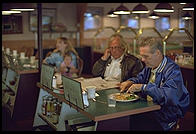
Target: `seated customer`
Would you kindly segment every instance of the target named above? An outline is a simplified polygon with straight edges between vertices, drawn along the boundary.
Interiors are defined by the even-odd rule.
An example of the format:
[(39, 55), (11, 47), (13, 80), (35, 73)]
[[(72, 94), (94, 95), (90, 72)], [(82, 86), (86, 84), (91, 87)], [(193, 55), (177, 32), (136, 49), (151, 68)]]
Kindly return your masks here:
[(60, 66), (60, 70), (61, 74), (63, 74), (69, 77), (77, 77), (77, 74), (75, 73), (77, 70), (73, 64), (72, 65), (72, 60), (71, 53), (66, 53), (64, 56), (64, 60), (61, 64)]
[(43, 62), (54, 66), (56, 67), (56, 71), (59, 72), (60, 70), (60, 64), (63, 62), (64, 58), (63, 58), (65, 53), (70, 52), (72, 57), (72, 63), (76, 69), (77, 67), (77, 57), (78, 55), (76, 51), (73, 47), (70, 41), (65, 37), (59, 37), (61, 38), (57, 38), (56, 49), (47, 57), (43, 60)]
[(180, 68), (174, 61), (163, 55), (163, 50), (161, 41), (158, 41), (153, 38), (146, 38), (141, 44), (139, 49), (142, 60), (147, 66), (135, 77), (131, 77), (126, 81), (121, 83), (120, 86), (121, 92), (126, 90), (128, 88), (127, 92), (140, 92), (143, 96), (147, 95), (147, 100), (155, 102), (161, 106), (160, 110), (149, 113), (143, 114), (144, 115), (139, 114), (130, 118), (136, 118), (133, 122), (132, 126), (134, 130), (171, 130), (176, 123), (178, 119), (184, 116), (190, 103), (190, 99), (189, 94), (183, 82), (183, 78), (181, 73)]
[(127, 80), (131, 75), (131, 77), (135, 76), (143, 69), (143, 65), (141, 61), (137, 58), (134, 56), (127, 53), (127, 45), (123, 38), (120, 34), (115, 34), (110, 37), (109, 42), (108, 48), (105, 50), (104, 54), (94, 65), (92, 71), (93, 76), (97, 77), (100, 76), (106, 80), (113, 80), (121, 82)]

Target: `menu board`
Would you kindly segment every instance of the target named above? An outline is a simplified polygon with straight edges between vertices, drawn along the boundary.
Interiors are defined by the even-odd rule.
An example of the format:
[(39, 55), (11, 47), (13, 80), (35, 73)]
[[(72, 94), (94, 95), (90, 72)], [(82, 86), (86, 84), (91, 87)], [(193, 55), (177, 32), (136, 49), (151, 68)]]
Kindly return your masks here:
[(63, 75), (62, 76), (63, 85), (64, 91), (64, 95), (66, 100), (77, 106), (82, 109), (84, 109), (83, 97), (82, 92), (81, 86), (80, 82), (74, 80), (70, 78)]
[(53, 66), (46, 64), (43, 63), (41, 69), (41, 78), (40, 83), (45, 86), (51, 89), (52, 89), (52, 82), (54, 73), (54, 69), (55, 70)]

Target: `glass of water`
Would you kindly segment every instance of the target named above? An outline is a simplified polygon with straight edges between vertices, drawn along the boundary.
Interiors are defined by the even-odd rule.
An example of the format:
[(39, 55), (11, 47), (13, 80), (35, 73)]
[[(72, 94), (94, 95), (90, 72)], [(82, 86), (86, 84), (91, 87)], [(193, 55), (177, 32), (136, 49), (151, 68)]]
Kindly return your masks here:
[(114, 97), (114, 96), (109, 95), (107, 96), (108, 102), (108, 107), (116, 107), (116, 101)]

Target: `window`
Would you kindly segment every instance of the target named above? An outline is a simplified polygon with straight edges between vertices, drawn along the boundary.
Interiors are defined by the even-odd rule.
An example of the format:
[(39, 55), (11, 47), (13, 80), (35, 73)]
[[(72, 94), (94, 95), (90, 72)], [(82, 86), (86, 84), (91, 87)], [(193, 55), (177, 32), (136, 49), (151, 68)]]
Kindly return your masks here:
[(166, 30), (170, 29), (170, 17), (168, 16), (160, 16), (160, 18), (155, 20), (155, 26), (158, 31), (161, 32), (168, 31)]
[[(51, 28), (51, 25), (55, 23), (56, 19), (56, 9), (52, 8), (43, 8), (42, 11), (42, 31), (45, 32), (49, 32)], [(34, 32), (37, 31), (37, 10), (34, 11), (29, 13), (29, 20), (30, 26), (29, 24), (30, 31)]]
[(102, 21), (103, 12), (103, 8), (101, 7), (87, 7), (87, 10), (84, 14), (84, 30), (94, 30), (98, 29), (102, 27), (102, 23), (103, 19)]
[(135, 15), (121, 15), (120, 25), (123, 26), (125, 26), (133, 28), (139, 29), (139, 17)]
[[(191, 20), (186, 20), (182, 19), (182, 16), (187, 12), (183, 11), (180, 7), (178, 11), (179, 13), (179, 20), (178, 27), (181, 28), (186, 28), (189, 32), (191, 29)], [(179, 30), (179, 32), (186, 32), (183, 30)]]

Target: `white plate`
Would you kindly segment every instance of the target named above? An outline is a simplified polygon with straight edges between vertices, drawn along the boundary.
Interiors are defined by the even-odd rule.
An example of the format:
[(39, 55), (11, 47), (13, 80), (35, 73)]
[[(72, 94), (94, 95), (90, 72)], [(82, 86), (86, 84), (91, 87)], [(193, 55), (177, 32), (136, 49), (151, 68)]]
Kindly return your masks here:
[(114, 98), (117, 102), (128, 102), (135, 101), (139, 99), (139, 96), (135, 94), (131, 93), (121, 93), (121, 95), (126, 96), (126, 97), (132, 95), (134, 95), (135, 98), (131, 99), (124, 100), (122, 99), (116, 99), (115, 97), (116, 95), (120, 95), (120, 93), (113, 93), (115, 94), (110, 94), (110, 96)]

